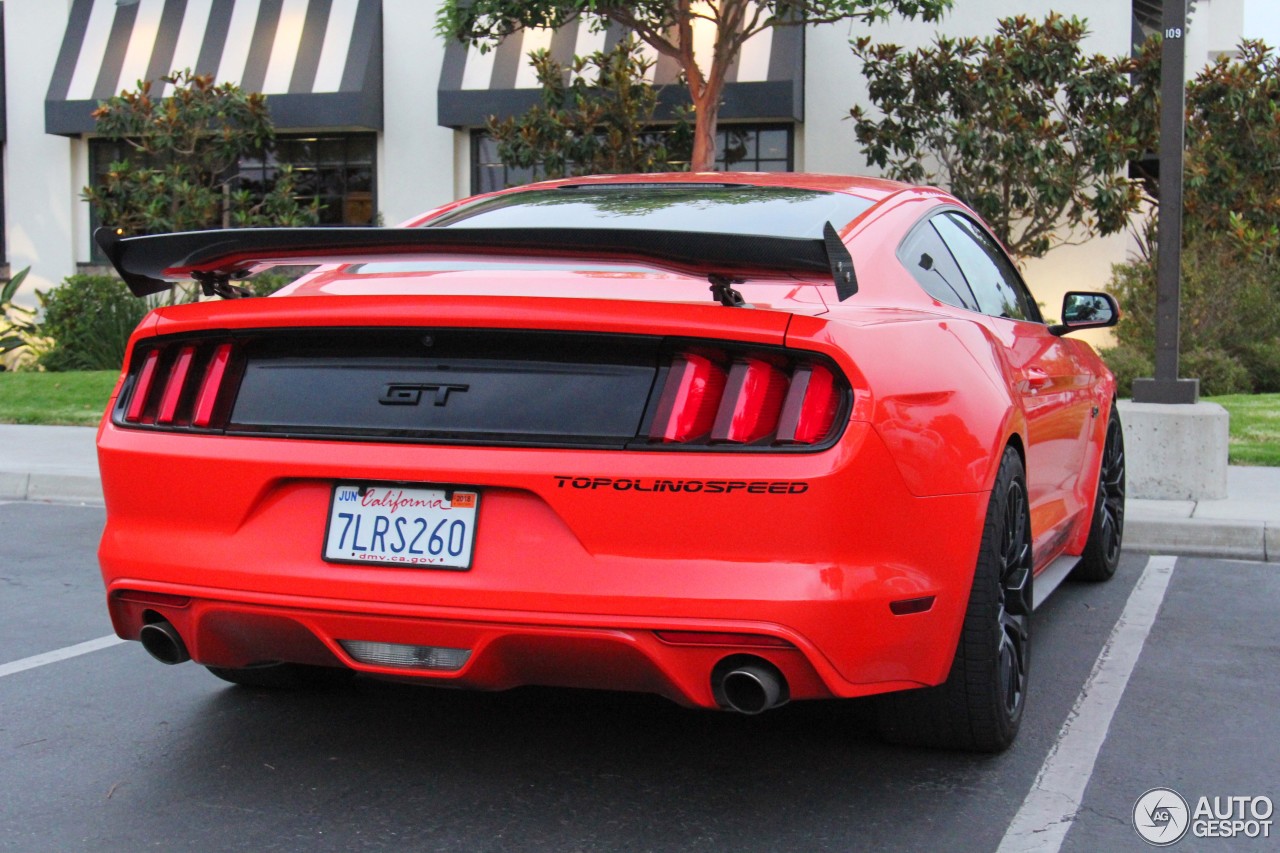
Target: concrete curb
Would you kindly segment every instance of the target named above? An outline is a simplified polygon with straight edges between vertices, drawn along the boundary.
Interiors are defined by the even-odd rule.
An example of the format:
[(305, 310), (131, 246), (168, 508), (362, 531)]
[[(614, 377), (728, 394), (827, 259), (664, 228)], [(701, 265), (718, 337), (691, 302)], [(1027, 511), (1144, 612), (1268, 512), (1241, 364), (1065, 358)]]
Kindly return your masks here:
[(98, 476), (46, 473), (24, 473), (0, 471), (0, 501), (35, 501), (59, 503), (80, 503), (102, 505), (104, 500), (101, 484)]
[(1126, 518), (1125, 524), (1124, 550), (1186, 556), (1197, 556), (1265, 562), (1280, 562), (1280, 527), (1260, 521), (1238, 521), (1191, 518), (1162, 519), (1140, 518)]

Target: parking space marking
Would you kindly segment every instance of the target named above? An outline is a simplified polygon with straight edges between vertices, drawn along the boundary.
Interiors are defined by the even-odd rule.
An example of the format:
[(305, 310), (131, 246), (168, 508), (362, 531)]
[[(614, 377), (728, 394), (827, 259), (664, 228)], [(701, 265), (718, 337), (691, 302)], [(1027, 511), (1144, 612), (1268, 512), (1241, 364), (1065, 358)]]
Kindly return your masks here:
[(31, 669), (69, 659), (127, 642), (114, 634), (96, 639), (0, 665), (0, 677), (8, 676)]
[(996, 853), (1058, 853), (1074, 820), (1112, 720), (1160, 608), (1176, 562), (1176, 557), (1152, 556), (1148, 562), (1040, 770), (1032, 786), (1004, 836)]

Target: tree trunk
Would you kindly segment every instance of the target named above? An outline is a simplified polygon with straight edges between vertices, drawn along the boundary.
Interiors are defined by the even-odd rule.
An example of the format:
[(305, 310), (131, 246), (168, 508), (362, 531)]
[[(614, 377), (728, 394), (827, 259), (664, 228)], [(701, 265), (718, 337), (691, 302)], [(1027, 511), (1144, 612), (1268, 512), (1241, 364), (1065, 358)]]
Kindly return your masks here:
[(704, 103), (699, 104), (695, 100), (695, 130), (690, 169), (695, 172), (715, 171), (716, 165), (716, 146), (719, 103), (719, 92), (711, 93), (709, 86), (705, 93), (711, 96), (704, 98)]

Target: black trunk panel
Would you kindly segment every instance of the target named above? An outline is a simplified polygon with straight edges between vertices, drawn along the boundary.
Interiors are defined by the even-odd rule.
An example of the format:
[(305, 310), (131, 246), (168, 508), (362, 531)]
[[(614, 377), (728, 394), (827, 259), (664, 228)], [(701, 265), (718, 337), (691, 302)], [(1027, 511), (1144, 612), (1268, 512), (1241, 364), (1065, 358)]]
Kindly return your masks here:
[(246, 351), (244, 372), (227, 427), (227, 432), (343, 436), (375, 436), (432, 441), (621, 446), (636, 438), (658, 371), (658, 342), (654, 339), (616, 338), (589, 335), (485, 334), (452, 331), (437, 333), (365, 330), (357, 333), (285, 336), (251, 342)]

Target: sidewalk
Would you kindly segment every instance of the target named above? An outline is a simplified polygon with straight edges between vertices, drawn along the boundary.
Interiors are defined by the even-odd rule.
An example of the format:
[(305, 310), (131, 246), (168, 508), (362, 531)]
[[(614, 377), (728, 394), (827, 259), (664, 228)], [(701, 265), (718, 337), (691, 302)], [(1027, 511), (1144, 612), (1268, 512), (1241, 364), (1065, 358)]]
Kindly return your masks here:
[[(1130, 499), (1127, 504), (1125, 546), (1128, 550), (1280, 562), (1280, 468), (1230, 467), (1228, 474), (1228, 499), (1196, 502)], [(0, 501), (24, 500), (100, 504), (103, 500), (94, 450), (94, 428), (0, 425)]]

